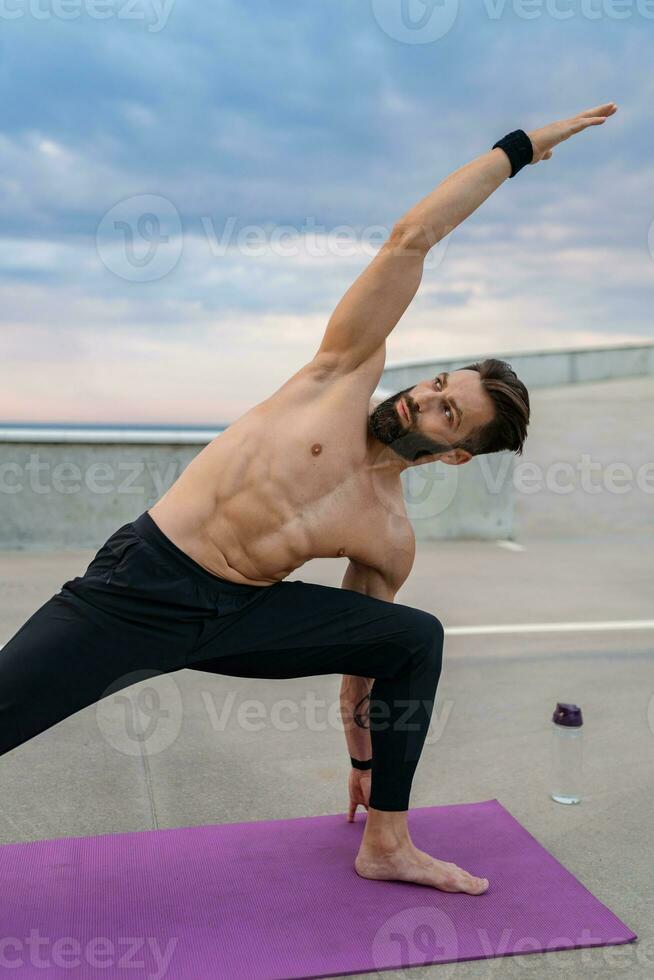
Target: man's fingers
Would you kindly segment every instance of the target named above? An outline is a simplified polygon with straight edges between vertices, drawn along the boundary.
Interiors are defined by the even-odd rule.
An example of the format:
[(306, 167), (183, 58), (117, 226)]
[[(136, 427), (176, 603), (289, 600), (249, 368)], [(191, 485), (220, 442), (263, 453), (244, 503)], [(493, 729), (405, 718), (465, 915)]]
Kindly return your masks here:
[(584, 117), (586, 118), (576, 120), (572, 123), (571, 134), (575, 134), (591, 126), (603, 124), (605, 122), (607, 117)]
[(617, 109), (617, 105), (613, 103), (606, 103), (591, 109), (585, 110), (574, 117), (558, 121), (529, 133), (534, 149), (534, 162), (551, 158), (551, 150), (560, 143), (591, 126), (602, 125)]
[(578, 117), (598, 117), (603, 116), (605, 117), (614, 113), (617, 109), (617, 105), (614, 103), (606, 103), (584, 111), (578, 114)]
[(600, 125), (605, 122), (607, 117), (579, 117), (569, 120), (556, 143), (562, 142), (591, 126)]
[(575, 134), (592, 125), (600, 125), (616, 111), (617, 107), (615, 103), (607, 103), (584, 111), (562, 123), (567, 131), (563, 137), (564, 140), (571, 135)]

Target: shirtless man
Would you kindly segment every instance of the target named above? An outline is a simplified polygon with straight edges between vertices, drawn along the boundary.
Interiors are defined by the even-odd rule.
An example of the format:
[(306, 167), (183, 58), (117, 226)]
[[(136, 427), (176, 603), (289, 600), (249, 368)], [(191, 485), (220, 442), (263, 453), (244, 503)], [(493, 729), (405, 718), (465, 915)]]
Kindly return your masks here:
[[(529, 419), (529, 395), (507, 363), (492, 359), (422, 381), (371, 408), (370, 401), (385, 366), (385, 341), (417, 292), (428, 250), (477, 209), (502, 184), (526, 164), (549, 159), (555, 145), (590, 126), (600, 125), (617, 110), (612, 102), (525, 134), (520, 130), (452, 174), (397, 222), (387, 242), (338, 303), (315, 357), (266, 400), (252, 408), (202, 450), (155, 505), (109, 537), (82, 576), (74, 578), (32, 615), (0, 652), (0, 752), (7, 752), (86, 706), (135, 682), (134, 671), (158, 673), (188, 668), (228, 675), (276, 679), (342, 673), (340, 703), (351, 761), (349, 821), (361, 804), (368, 812), (355, 868), (362, 877), (416, 882), (447, 891), (480, 895), (489, 881), (414, 847), (406, 825), (410, 788), (428, 728), (441, 668), (443, 629), (435, 615), (392, 601), (412, 568), (416, 543), (403, 501), (400, 475), (407, 467), (436, 461), (459, 466), (481, 452), (521, 451)], [(347, 556), (349, 563), (340, 589), (284, 579), (313, 557)]]

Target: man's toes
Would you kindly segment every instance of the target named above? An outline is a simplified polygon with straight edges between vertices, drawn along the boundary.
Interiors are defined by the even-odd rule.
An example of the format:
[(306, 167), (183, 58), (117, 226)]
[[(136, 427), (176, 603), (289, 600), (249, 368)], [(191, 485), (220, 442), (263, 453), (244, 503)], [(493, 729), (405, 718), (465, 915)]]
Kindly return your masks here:
[(480, 894), (487, 890), (489, 884), (487, 879), (477, 877), (467, 872), (463, 871), (462, 873), (466, 886), (466, 890), (476, 894)]

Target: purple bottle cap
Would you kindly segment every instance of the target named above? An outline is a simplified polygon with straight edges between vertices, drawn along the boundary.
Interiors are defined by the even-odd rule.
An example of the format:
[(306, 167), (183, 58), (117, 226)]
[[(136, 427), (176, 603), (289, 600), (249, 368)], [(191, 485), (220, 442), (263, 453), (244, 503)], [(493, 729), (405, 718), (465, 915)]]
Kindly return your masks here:
[(558, 703), (552, 717), (552, 721), (557, 724), (568, 727), (581, 727), (583, 723), (581, 708), (574, 704)]

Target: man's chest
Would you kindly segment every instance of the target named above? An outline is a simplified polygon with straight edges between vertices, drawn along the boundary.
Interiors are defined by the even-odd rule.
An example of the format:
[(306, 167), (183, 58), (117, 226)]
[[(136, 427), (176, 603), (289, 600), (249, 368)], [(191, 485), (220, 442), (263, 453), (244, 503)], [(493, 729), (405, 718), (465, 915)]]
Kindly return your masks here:
[(391, 481), (387, 473), (378, 472), (365, 461), (365, 438), (348, 438), (346, 423), (339, 428), (314, 426), (304, 432), (302, 425), (280, 439), (271, 439), (267, 447), (269, 486), (275, 503), (284, 512), (286, 527), (295, 527), (310, 546), (314, 556), (346, 556), (366, 564), (377, 564), (394, 551), (413, 549), (413, 531), (407, 516), (400, 480)]

